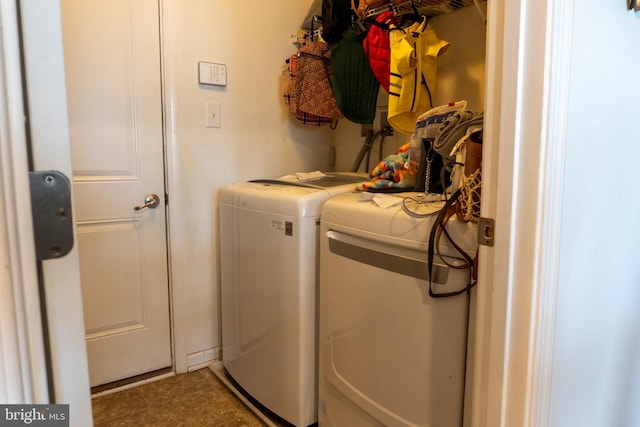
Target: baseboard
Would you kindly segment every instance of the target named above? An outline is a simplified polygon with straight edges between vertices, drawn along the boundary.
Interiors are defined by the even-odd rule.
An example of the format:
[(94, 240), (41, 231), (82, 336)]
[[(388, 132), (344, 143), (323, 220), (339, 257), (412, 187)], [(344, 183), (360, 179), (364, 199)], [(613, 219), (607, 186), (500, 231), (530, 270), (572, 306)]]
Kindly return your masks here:
[(193, 371), (207, 367), (213, 361), (219, 360), (220, 348), (214, 348), (187, 355), (187, 366), (188, 372), (193, 372)]
[(122, 391), (139, 386), (171, 377), (176, 375), (174, 371), (170, 368), (166, 368), (148, 373), (124, 379), (100, 386), (91, 387), (91, 397), (94, 398)]

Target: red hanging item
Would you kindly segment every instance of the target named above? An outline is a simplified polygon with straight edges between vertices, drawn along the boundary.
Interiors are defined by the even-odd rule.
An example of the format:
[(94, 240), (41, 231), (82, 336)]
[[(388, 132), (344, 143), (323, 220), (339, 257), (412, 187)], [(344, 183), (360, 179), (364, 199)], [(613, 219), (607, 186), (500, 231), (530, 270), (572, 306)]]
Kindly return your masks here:
[(363, 48), (369, 60), (370, 65), (374, 75), (384, 89), (389, 93), (390, 69), (390, 42), (388, 33), (389, 25), (399, 25), (399, 21), (392, 11), (388, 11), (380, 14), (373, 20), (367, 20), (371, 25), (363, 42)]

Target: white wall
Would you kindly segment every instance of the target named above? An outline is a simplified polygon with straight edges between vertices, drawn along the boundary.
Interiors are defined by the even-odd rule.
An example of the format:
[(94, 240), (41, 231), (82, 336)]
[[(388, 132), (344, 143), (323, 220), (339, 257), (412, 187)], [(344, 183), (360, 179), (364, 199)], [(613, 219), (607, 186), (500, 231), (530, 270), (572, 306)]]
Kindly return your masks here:
[(635, 222), (640, 216), (640, 200), (637, 189), (638, 161), (640, 154), (640, 127), (635, 121), (640, 94), (640, 88), (634, 80), (640, 65), (637, 42), (640, 38), (640, 14), (626, 11), (626, 2), (587, 1), (575, 2), (566, 150), (559, 281), (550, 404), (549, 426), (640, 426), (640, 311), (637, 306), (640, 299), (640, 228)]
[[(218, 287), (219, 270), (217, 238), (218, 190), (226, 184), (249, 179), (275, 177), (297, 171), (328, 170), (332, 131), (328, 128), (308, 128), (290, 120), (280, 100), (279, 83), (281, 63), (296, 50), (289, 40), (289, 35), (297, 31), (307, 13), (311, 0), (283, 0), (276, 2), (252, 2), (250, 7), (243, 3), (202, 0), (164, 0), (163, 5), (163, 22), (168, 140), (169, 145), (170, 177), (176, 184), (169, 187), (170, 208), (176, 220), (171, 223), (174, 293), (185, 304), (185, 313), (177, 313), (177, 326), (187, 331), (187, 337), (177, 343), (177, 350), (193, 354), (220, 346)], [(224, 63), (227, 67), (227, 87), (211, 87), (198, 84), (197, 61)], [(221, 129), (204, 127), (206, 101), (221, 103)]]

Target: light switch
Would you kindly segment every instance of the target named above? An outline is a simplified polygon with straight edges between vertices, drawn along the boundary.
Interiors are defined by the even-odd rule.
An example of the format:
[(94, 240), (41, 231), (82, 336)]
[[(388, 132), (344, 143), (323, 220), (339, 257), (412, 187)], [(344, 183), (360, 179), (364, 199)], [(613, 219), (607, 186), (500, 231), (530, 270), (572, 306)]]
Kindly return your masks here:
[(206, 115), (205, 126), (211, 128), (221, 128), (221, 104), (212, 102), (207, 102), (205, 109)]

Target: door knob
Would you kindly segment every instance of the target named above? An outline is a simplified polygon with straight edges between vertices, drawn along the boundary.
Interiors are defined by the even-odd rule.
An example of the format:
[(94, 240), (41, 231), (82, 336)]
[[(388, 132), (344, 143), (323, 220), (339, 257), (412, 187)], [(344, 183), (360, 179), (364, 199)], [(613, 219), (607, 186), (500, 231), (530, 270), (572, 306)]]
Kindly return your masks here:
[(155, 194), (149, 194), (145, 197), (144, 202), (145, 202), (143, 205), (134, 207), (134, 210), (140, 210), (146, 208), (156, 208), (159, 204), (160, 200), (158, 196)]

